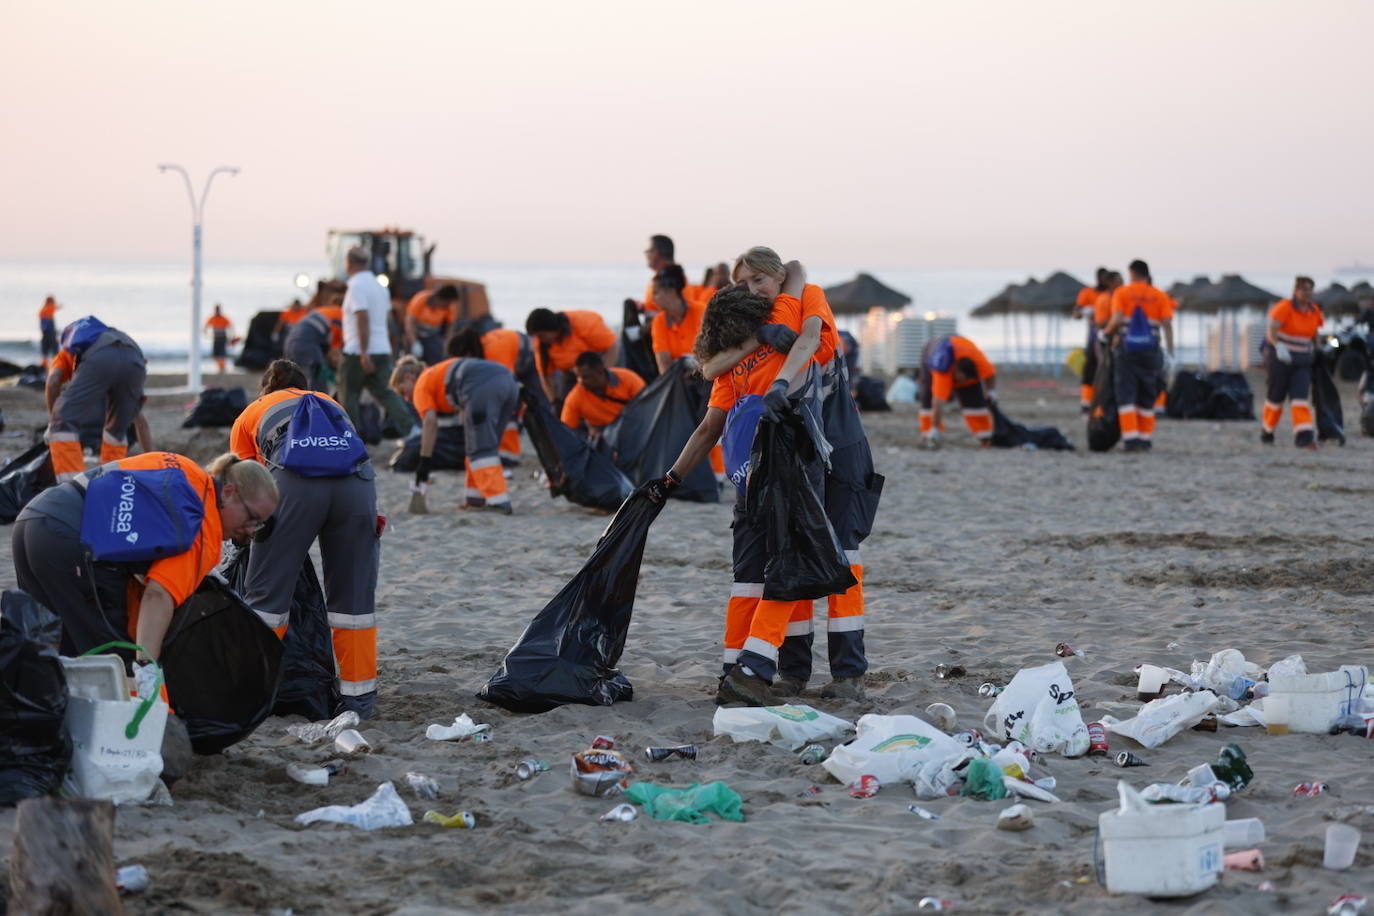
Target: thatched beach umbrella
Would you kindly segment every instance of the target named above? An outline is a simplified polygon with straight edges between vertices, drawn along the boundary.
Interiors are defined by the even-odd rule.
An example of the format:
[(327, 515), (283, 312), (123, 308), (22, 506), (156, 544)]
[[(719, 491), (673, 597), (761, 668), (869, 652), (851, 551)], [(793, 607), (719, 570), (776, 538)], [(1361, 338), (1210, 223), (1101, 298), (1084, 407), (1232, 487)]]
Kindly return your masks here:
[[(1014, 292), (1021, 288), (1022, 284), (1009, 284), (1003, 290), (969, 312), (971, 317), (989, 317), (1000, 314), (1004, 315), (1011, 311), (1011, 297)], [(1034, 279), (1028, 279), (1027, 285), (1035, 283)]]
[(886, 286), (870, 274), (861, 272), (853, 280), (825, 289), (825, 296), (835, 314), (865, 314), (872, 308), (899, 309), (911, 303), (912, 297)]
[(1350, 293), (1355, 299), (1360, 307), (1370, 307), (1374, 302), (1374, 287), (1367, 281), (1360, 281), (1350, 288)]
[(1326, 288), (1314, 294), (1313, 298), (1321, 308), (1325, 314), (1332, 315), (1347, 312), (1354, 313), (1359, 311), (1360, 306), (1359, 301), (1351, 291), (1341, 284), (1333, 282)]
[(1204, 295), (1212, 285), (1208, 277), (1204, 275), (1197, 275), (1189, 282), (1177, 282), (1170, 286), (1166, 292), (1183, 308), (1188, 308), (1192, 297)]
[(1033, 312), (1054, 312), (1067, 313), (1075, 307), (1078, 295), (1085, 285), (1065, 272), (1058, 271), (1042, 282), (1031, 282), (1010, 292), (1010, 306), (1014, 311)]
[(1279, 297), (1246, 281), (1238, 275), (1224, 275), (1219, 283), (1209, 284), (1207, 288), (1190, 292), (1187, 303), (1188, 310), (1213, 314), (1223, 311), (1232, 311), (1247, 308), (1265, 309), (1278, 301)]

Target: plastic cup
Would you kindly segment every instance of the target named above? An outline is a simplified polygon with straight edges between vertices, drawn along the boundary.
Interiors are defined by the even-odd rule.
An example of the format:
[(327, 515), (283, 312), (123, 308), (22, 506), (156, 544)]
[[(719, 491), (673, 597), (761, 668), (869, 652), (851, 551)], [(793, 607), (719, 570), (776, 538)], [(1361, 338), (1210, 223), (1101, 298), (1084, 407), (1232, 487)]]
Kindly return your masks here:
[(1137, 691), (1139, 697), (1157, 697), (1163, 690), (1165, 685), (1168, 681), (1168, 673), (1161, 667), (1147, 664), (1143, 664), (1138, 667), (1139, 675)]
[(1254, 847), (1264, 842), (1266, 834), (1262, 821), (1257, 818), (1245, 818), (1243, 819), (1227, 820), (1224, 825), (1224, 845), (1229, 848), (1244, 847)]
[(1352, 867), (1361, 837), (1360, 830), (1346, 824), (1333, 824), (1327, 827), (1323, 860), (1323, 867), (1332, 870), (1343, 870)]
[(1263, 712), (1265, 717), (1267, 732), (1272, 735), (1289, 734), (1290, 709), (1290, 698), (1285, 695), (1277, 695), (1271, 694), (1264, 699)]

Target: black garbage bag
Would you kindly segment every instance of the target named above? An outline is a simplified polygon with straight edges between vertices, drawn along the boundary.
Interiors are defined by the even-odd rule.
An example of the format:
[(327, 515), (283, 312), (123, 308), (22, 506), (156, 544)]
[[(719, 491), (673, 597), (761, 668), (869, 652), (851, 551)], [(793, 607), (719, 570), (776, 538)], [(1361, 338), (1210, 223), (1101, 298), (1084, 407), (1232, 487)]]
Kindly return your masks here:
[(1205, 379), (1210, 389), (1202, 416), (1207, 419), (1226, 420), (1254, 420), (1253, 402), (1254, 398), (1248, 381), (1242, 372), (1210, 372)]
[(1201, 373), (1196, 372), (1178, 371), (1168, 392), (1166, 412), (1169, 417), (1177, 419), (1192, 419), (1204, 417), (1207, 408), (1207, 402), (1212, 390), (1211, 386)]
[[(311, 559), (307, 556), (296, 583), (289, 612), (288, 627), (282, 643), (282, 675), (272, 712), (277, 716), (300, 715), (314, 721), (333, 718), (340, 699), (332, 640), (325, 598)], [(240, 594), (244, 594), (250, 550), (270, 550), (270, 538), (254, 542), (250, 549), (241, 551), (224, 573), (231, 586)]]
[(884, 412), (893, 410), (885, 397), (885, 385), (881, 378), (866, 376), (862, 376), (857, 379), (854, 391), (854, 399), (860, 411), (865, 412)]
[(633, 300), (626, 300), (624, 306), (618, 365), (635, 372), (648, 383), (656, 379), (659, 374), (656, 360), (652, 351), (651, 332), (651, 319), (642, 318)]
[(267, 310), (256, 313), (250, 321), (247, 333), (244, 338), (240, 353), (234, 363), (237, 367), (259, 371), (265, 370), (272, 360), (282, 355), (274, 332), (282, 312), (274, 310)]
[(48, 372), (40, 366), (30, 365), (25, 367), (16, 382), (18, 386), (40, 391), (45, 389)]
[[(709, 392), (682, 360), (678, 360), (626, 404), (620, 416), (603, 430), (602, 439), (618, 467), (636, 486), (663, 474), (673, 464), (705, 413)], [(670, 494), (675, 498), (698, 502), (718, 502), (720, 487), (708, 462), (700, 462)]]
[(196, 754), (213, 754), (247, 737), (273, 710), (282, 672), (283, 644), (231, 588), (210, 575), (187, 601), (177, 608), (160, 657), (172, 710), (185, 724)]
[(40, 492), (56, 483), (52, 469), (49, 450), (46, 444), (40, 443), (31, 447), (13, 460), (0, 471), (0, 524), (12, 524), (24, 506)]
[[(431, 467), (437, 470), (462, 470), (465, 466), (465, 443), (463, 426), (455, 425), (439, 426)], [(415, 431), (400, 442), (389, 462), (389, 467), (395, 472), (412, 472), (417, 468), (420, 452), (421, 435), (419, 431)]]
[(1090, 451), (1105, 452), (1111, 450), (1120, 439), (1121, 435), (1115, 390), (1114, 365), (1114, 356), (1110, 348), (1104, 348), (1094, 379), (1094, 397), (1090, 407), (1087, 425), (1087, 441)]
[(563, 496), (575, 504), (609, 510), (618, 508), (634, 489), (630, 481), (615, 465), (607, 455), (594, 451), (582, 437), (559, 421), (548, 406), (522, 387), (521, 397), (527, 408), (524, 418), (525, 427), (547, 477), (551, 497)]
[(765, 536), (764, 599), (781, 601), (813, 600), (842, 593), (858, 583), (807, 471), (819, 461), (811, 436), (799, 414), (792, 413), (779, 422), (760, 419), (751, 451), (746, 507), (750, 517), (763, 525)]
[(230, 427), (248, 405), (247, 392), (241, 387), (226, 389), (211, 386), (202, 392), (198, 401), (189, 412), (182, 424), (182, 428), (203, 427)]
[(633, 686), (616, 667), (622, 653), (633, 610), (641, 562), (649, 528), (664, 505), (639, 494), (625, 501), (604, 531), (593, 552), (578, 574), (531, 620), (498, 669), (477, 694), (480, 699), (515, 712), (541, 713), (567, 703), (607, 706), (633, 697)]
[(357, 428), (357, 432), (366, 444), (373, 445), (380, 443), (384, 437), (383, 426), (383, 414), (378, 405), (370, 401), (359, 405), (359, 422)]
[(1074, 446), (1057, 427), (1029, 427), (1009, 419), (1003, 413), (995, 402), (991, 407), (994, 425), (991, 442), (994, 447), (1013, 448), (1031, 446), (1039, 450), (1074, 450)]
[(20, 590), (6, 590), (0, 600), (0, 805), (12, 805), (24, 799), (50, 794), (59, 788), (69, 764), (72, 746), (63, 726), (67, 704), (67, 686), (58, 653), (53, 644), (61, 627), (54, 615)]
[(1312, 399), (1319, 441), (1334, 439), (1343, 447), (1345, 442), (1343, 411), (1338, 390), (1333, 377), (1335, 355), (1326, 349), (1318, 348), (1315, 352), (1315, 357), (1312, 373)]

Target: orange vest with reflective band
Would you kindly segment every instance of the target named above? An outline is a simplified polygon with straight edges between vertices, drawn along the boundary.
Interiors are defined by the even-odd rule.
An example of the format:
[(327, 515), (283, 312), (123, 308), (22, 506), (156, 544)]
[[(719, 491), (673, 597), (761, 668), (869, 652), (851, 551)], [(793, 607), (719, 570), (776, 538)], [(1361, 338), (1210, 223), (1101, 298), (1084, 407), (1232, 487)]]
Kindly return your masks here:
[(569, 393), (565, 400), (560, 420), (568, 427), (577, 428), (584, 419), (589, 426), (598, 427), (607, 425), (619, 417), (626, 404), (645, 387), (645, 382), (638, 374), (626, 369), (617, 367), (607, 369), (610, 377), (604, 394), (599, 395), (587, 389), (580, 381)]
[(1276, 336), (1280, 342), (1305, 350), (1310, 349), (1312, 341), (1324, 323), (1323, 313), (1315, 302), (1309, 302), (1308, 310), (1298, 310), (1291, 299), (1282, 299), (1270, 310), (1269, 319), (1280, 323)]
[(617, 338), (598, 313), (584, 310), (571, 310), (560, 313), (569, 319), (570, 330), (567, 337), (551, 345), (548, 349), (548, 365), (544, 362), (543, 348), (536, 346), (536, 359), (540, 374), (547, 375), (556, 370), (570, 370), (583, 352), (604, 352), (616, 344)]
[(451, 311), (450, 307), (434, 304), (432, 299), (433, 291), (427, 290), (421, 290), (412, 297), (408, 304), (406, 313), (419, 324), (435, 329), (441, 328), (450, 321)]
[(1145, 281), (1137, 281), (1118, 288), (1112, 296), (1112, 315), (1121, 314), (1128, 322), (1137, 307), (1141, 308), (1153, 326), (1157, 326), (1164, 321), (1172, 319), (1174, 312), (1174, 301), (1166, 294)]
[(427, 411), (433, 410), (440, 416), (456, 413), (458, 408), (448, 398), (446, 382), (449, 367), (461, 358), (454, 357), (442, 361), (422, 371), (416, 381), (411, 400), (422, 419)]
[[(729, 411), (741, 397), (750, 394), (765, 395), (785, 363), (787, 355), (777, 351), (767, 344), (761, 344), (730, 371), (718, 376), (712, 383), (709, 406)], [(803, 321), (803, 301), (789, 295), (778, 295), (767, 323), (783, 324), (800, 334)], [(822, 366), (834, 356), (833, 343), (825, 356), (825, 333), (823, 329), (821, 347), (811, 360)], [(818, 300), (814, 295), (810, 300), (811, 313), (824, 318), (817, 309), (820, 305), (829, 310), (822, 293)]]

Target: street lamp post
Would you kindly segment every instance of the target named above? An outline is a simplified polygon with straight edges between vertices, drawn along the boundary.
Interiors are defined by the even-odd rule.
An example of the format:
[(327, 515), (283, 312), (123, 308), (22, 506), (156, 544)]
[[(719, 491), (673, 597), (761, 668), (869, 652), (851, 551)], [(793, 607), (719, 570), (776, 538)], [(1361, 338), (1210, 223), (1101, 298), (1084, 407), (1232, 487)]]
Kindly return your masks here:
[(179, 173), (183, 179), (192, 210), (193, 222), (193, 260), (191, 333), (188, 366), (188, 387), (192, 394), (199, 394), (201, 390), (201, 345), (202, 241), (202, 224), (205, 201), (214, 177), (222, 172), (237, 176), (239, 169), (235, 167), (217, 167), (209, 173), (199, 201), (195, 197), (188, 172), (178, 164), (159, 164), (159, 170), (165, 172), (171, 170)]

